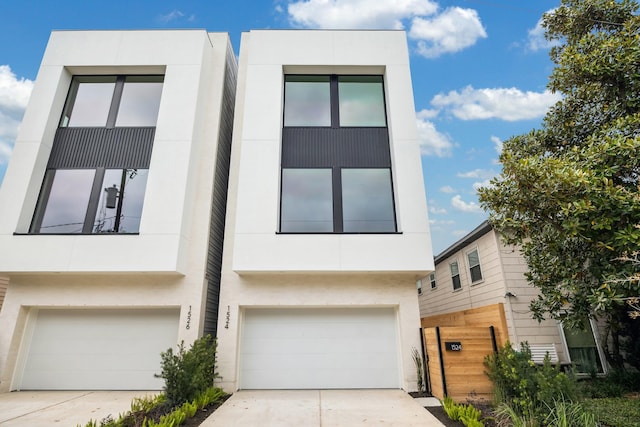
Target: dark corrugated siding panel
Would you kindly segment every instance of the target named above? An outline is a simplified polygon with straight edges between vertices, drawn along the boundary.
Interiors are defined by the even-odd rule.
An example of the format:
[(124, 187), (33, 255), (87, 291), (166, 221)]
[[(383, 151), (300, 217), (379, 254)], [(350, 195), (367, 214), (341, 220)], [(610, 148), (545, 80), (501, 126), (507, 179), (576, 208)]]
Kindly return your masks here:
[(387, 128), (313, 128), (294, 127), (283, 129), (282, 167), (390, 167), (391, 163)]
[(48, 168), (94, 168), (98, 167), (113, 168), (133, 168), (148, 169), (152, 152), (155, 127), (146, 127), (142, 128), (59, 128), (57, 131), (48, 164)]
[(206, 301), (204, 327), (204, 334), (210, 334), (214, 337), (217, 336), (217, 325), (218, 319), (223, 247), (230, 161), (237, 73), (234, 53), (229, 46), (227, 52), (223, 98), (216, 159), (216, 167), (214, 181), (212, 210), (210, 223), (207, 268), (207, 275), (208, 287)]

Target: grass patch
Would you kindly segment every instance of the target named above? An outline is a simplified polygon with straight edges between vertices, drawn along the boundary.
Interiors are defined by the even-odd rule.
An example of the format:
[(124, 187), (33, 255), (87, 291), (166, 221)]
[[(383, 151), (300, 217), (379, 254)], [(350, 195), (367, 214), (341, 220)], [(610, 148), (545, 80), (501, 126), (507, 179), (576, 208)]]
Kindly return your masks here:
[(585, 409), (596, 415), (599, 421), (604, 425), (611, 427), (640, 427), (640, 400), (624, 398), (598, 398), (596, 399), (586, 399), (581, 403)]

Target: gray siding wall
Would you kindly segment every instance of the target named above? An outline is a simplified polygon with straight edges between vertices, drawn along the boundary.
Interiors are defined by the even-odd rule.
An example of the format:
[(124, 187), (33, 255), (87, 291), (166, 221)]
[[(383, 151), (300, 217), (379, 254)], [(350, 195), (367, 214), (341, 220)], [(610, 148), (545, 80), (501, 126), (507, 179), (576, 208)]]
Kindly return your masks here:
[(217, 334), (217, 326), (219, 307), (220, 284), (225, 223), (227, 199), (231, 146), (234, 115), (235, 96), (237, 77), (237, 66), (234, 52), (229, 45), (227, 51), (224, 90), (221, 111), (221, 116), (216, 159), (216, 167), (214, 181), (212, 209), (210, 221), (206, 279), (208, 283), (205, 307), (204, 334), (211, 334), (214, 338)]
[[(532, 319), (529, 304), (538, 294), (538, 290), (527, 283), (525, 275), (527, 266), (518, 248), (514, 246), (505, 246), (496, 232), (491, 230), (435, 266), (437, 288), (431, 291), (428, 277), (423, 280), (423, 293), (419, 298), (421, 318), (438, 314), (451, 313), (471, 308), (475, 308), (497, 303), (504, 303), (510, 342), (516, 344), (526, 341), (530, 344), (554, 344), (561, 362), (566, 360), (564, 344), (558, 324), (552, 320), (546, 320), (541, 323)], [(478, 248), (483, 281), (472, 285), (470, 277), (467, 252)], [(458, 263), (462, 288), (456, 291), (453, 290), (449, 264), (456, 259)], [(516, 297), (504, 297), (508, 291), (516, 295)]]
[(0, 311), (1, 311), (5, 296), (7, 291), (9, 280), (7, 277), (0, 277)]

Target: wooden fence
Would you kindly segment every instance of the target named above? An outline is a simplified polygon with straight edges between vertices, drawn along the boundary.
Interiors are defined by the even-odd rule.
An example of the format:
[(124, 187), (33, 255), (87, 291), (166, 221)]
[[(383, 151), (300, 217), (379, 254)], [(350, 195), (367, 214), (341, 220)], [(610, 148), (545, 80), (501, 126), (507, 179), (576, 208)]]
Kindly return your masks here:
[(492, 399), (492, 384), (484, 372), (484, 358), (508, 341), (508, 332), (502, 303), (484, 307), (422, 318), (422, 323), (431, 391), (434, 396), (443, 399), (446, 395), (461, 403), (469, 399)]

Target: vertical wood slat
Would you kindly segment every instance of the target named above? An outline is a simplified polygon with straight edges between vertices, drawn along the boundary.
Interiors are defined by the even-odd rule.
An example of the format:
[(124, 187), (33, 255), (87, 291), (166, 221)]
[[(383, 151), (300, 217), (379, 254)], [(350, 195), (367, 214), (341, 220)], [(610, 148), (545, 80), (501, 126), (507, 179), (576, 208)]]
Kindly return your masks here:
[[(492, 396), (493, 385), (489, 379), (484, 373), (484, 360), (486, 356), (493, 353), (493, 345), (490, 327), (433, 327), (423, 329), (428, 357), (428, 365), (431, 378), (432, 394), (442, 400), (446, 395), (458, 402), (465, 402), (469, 399), (474, 400), (490, 400)], [(443, 347), (446, 342), (460, 342), (462, 346), (462, 351), (438, 351), (439, 344)], [(443, 368), (443, 374), (439, 373), (441, 364)]]

